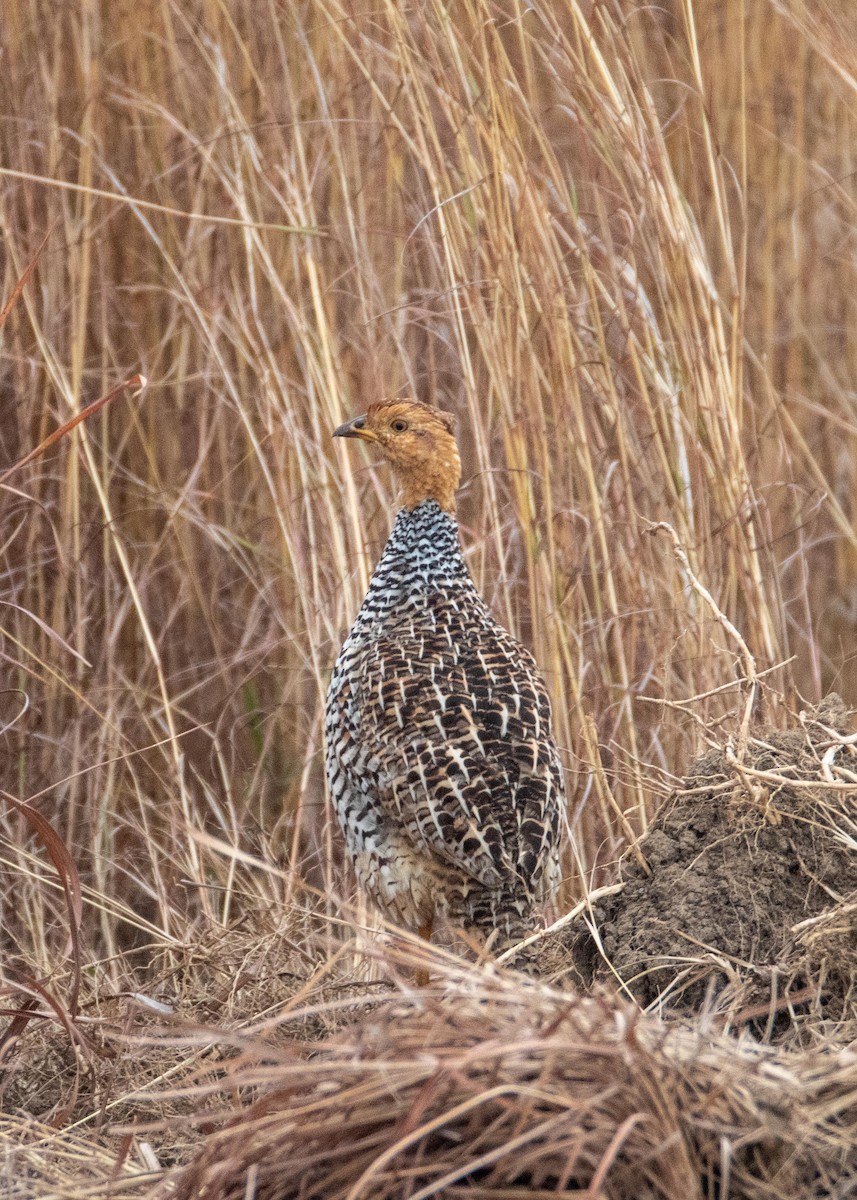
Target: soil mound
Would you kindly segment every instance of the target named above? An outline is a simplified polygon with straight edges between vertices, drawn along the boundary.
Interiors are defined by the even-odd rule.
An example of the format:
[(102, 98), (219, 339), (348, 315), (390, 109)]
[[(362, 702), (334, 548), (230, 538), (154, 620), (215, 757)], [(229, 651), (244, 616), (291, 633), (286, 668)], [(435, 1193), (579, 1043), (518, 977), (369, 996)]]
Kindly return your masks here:
[(816, 709), (801, 715), (799, 727), (787, 731), (761, 730), (751, 737), (742, 760), (728, 747), (708, 752), (694, 763), (682, 787), (660, 811), (640, 846), (651, 872), (628, 860), (622, 890), (595, 905), (589, 921), (576, 926), (565, 942), (582, 983), (616, 980), (642, 1004), (663, 1007), (708, 1007), (728, 1013), (730, 1021), (771, 1037), (780, 1036), (809, 1014), (827, 1023), (854, 1017), (854, 985), (857, 978), (857, 761), (847, 711), (838, 696), (831, 695)]

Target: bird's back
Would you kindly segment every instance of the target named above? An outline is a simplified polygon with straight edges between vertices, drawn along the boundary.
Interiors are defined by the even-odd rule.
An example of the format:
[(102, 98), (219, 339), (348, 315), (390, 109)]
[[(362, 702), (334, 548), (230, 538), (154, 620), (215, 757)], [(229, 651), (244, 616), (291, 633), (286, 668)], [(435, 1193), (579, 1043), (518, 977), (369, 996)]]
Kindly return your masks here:
[(455, 520), (432, 501), (401, 511), (358, 617), (339, 657), (330, 686), (326, 714), (327, 766), (332, 798), (361, 882), (379, 903), (404, 923), (422, 925), (427, 907), (443, 910), (452, 923), (515, 938), (532, 924), (535, 908), (555, 870), (563, 792), (562, 772), (552, 735), (549, 698), (532, 655), (495, 621), (474, 586), (461, 556)]

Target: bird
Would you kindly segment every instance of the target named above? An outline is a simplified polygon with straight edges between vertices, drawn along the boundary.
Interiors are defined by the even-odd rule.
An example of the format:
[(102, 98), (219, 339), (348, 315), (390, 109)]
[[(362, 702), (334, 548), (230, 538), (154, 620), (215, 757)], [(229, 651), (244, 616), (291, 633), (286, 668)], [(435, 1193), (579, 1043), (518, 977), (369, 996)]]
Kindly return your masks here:
[(559, 879), (560, 830), (565, 801), (563, 770), (552, 731), (551, 703), (533, 655), (496, 620), (475, 586), (462, 553), (455, 504), (462, 468), (451, 414), (420, 400), (381, 400), (335, 430), (332, 437), (359, 439), (377, 450), (392, 469), (400, 488), (401, 505), (361, 606), (332, 671), (325, 707), (325, 765), (329, 793), (359, 885), (389, 920), (430, 940), (438, 922), (467, 934), (494, 953), (518, 943), (538, 926), (541, 906)]

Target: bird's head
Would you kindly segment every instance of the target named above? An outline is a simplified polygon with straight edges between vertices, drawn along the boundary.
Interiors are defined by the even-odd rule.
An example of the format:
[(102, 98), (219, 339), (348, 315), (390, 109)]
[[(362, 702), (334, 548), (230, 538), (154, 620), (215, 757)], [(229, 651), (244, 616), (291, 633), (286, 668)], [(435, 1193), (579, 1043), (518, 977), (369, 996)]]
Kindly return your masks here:
[(451, 513), (455, 511), (454, 495), (460, 483), (461, 463), (453, 432), (454, 420), (451, 414), (419, 401), (407, 400), (383, 400), (371, 405), (366, 413), (356, 417), (335, 430), (333, 436), (358, 438), (376, 446), (393, 469), (402, 490), (402, 502), (406, 508), (412, 509), (424, 500), (435, 499), (443, 510)]

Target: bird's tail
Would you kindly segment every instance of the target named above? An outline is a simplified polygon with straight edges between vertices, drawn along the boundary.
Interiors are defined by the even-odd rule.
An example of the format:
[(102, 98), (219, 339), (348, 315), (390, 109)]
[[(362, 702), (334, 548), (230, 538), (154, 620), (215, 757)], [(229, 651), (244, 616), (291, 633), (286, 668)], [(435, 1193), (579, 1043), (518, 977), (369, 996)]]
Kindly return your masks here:
[(502, 958), (504, 964), (531, 974), (538, 974), (538, 943), (521, 945), (542, 927), (542, 913), (531, 897), (522, 896), (520, 889), (508, 895), (495, 893), (486, 897), (483, 905), (474, 906), (471, 916), (471, 928), (477, 928), (484, 937), (492, 958)]

